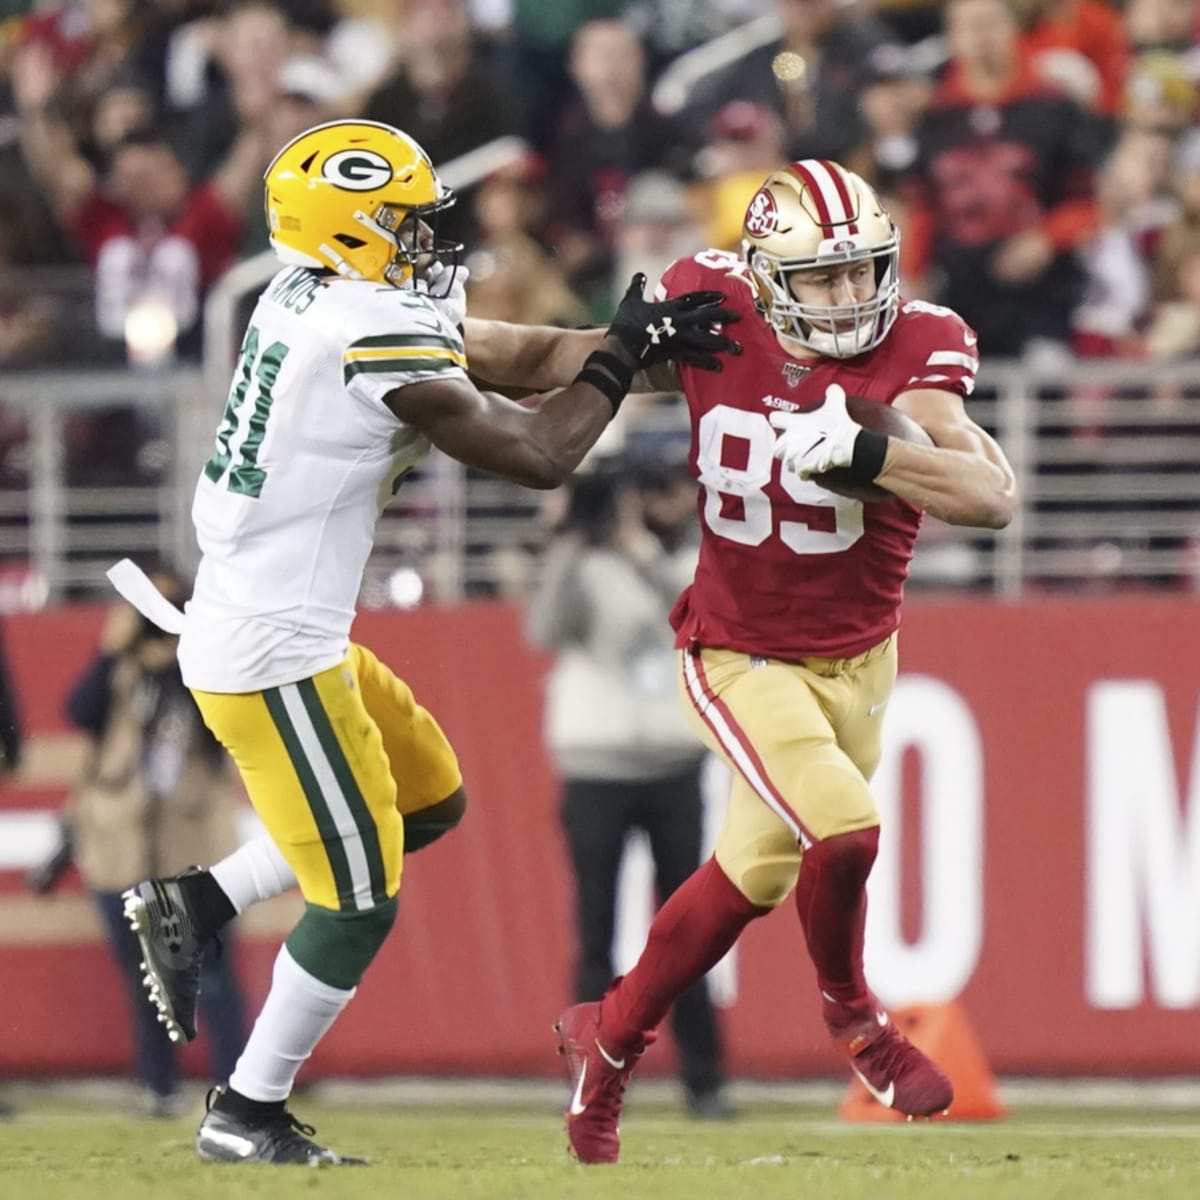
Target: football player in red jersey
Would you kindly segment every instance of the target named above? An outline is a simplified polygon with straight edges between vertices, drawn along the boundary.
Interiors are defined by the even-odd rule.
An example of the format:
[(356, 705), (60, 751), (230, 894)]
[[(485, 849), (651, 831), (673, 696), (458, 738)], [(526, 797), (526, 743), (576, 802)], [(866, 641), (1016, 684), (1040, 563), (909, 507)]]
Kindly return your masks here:
[[(740, 356), (724, 356), (720, 374), (679, 365), (652, 381), (658, 388), (681, 387), (689, 405), (703, 542), (697, 573), (674, 609), (683, 696), (696, 731), (734, 770), (731, 804), (715, 853), (659, 910), (640, 961), (597, 1002), (567, 1009), (557, 1027), (574, 1088), (566, 1116), (570, 1148), (584, 1162), (615, 1162), (619, 1154), (618, 1121), (627, 1079), (673, 1001), (728, 951), (747, 924), (794, 895), (830, 1035), (879, 1102), (912, 1116), (936, 1114), (950, 1106), (953, 1089), (944, 1074), (897, 1030), (867, 986), (862, 952), (867, 880), (878, 846), (879, 818), (868, 784), (880, 756), (881, 718), (894, 683), (903, 584), (924, 510), (949, 523), (1001, 529), (1017, 506), (1013, 473), (1000, 448), (965, 412), (978, 364), (976, 335), (953, 311), (899, 296), (897, 229), (869, 185), (837, 164), (808, 159), (773, 173), (752, 198), (745, 217), (743, 256), (710, 250), (673, 264), (661, 281), (660, 296), (716, 288), (739, 314)], [(467, 346), (473, 368), (492, 380), (540, 387), (566, 381), (596, 335), (481, 325), (467, 320)], [(863, 429), (846, 412), (848, 393), (891, 404), (923, 427), (934, 443), (926, 447)], [(867, 504), (827, 491), (811, 478), (835, 466), (887, 489), (893, 498)]]

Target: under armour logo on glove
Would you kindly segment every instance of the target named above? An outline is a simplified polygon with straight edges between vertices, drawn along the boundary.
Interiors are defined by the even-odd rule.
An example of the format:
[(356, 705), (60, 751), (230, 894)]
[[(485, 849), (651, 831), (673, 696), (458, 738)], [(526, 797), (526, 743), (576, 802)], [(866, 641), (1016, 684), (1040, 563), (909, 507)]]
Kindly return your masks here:
[(696, 291), (654, 302), (644, 300), (645, 275), (639, 272), (634, 277), (613, 318), (607, 333), (616, 338), (638, 368), (647, 368), (666, 361), (688, 364), (711, 370), (722, 369), (717, 353), (740, 354), (740, 345), (720, 332), (719, 327), (740, 319), (735, 311), (722, 307), (723, 294), (714, 290)]
[(673, 337), (675, 333), (674, 323), (670, 317), (665, 317), (661, 325), (657, 326), (652, 323), (647, 325), (646, 331), (649, 335), (651, 344), (659, 345), (663, 338)]

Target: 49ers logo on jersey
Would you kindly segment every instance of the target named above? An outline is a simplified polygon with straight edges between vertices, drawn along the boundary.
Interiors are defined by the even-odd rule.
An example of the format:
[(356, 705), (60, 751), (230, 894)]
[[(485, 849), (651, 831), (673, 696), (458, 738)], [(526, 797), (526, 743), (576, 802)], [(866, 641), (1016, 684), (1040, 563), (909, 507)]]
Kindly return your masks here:
[(364, 148), (339, 151), (327, 158), (322, 166), (322, 175), (337, 187), (353, 191), (370, 191), (384, 186), (393, 179), (392, 165), (378, 152)]
[(744, 221), (745, 229), (750, 236), (761, 238), (767, 236), (775, 231), (778, 219), (778, 211), (773, 197), (769, 191), (761, 189), (752, 199), (748, 207)]

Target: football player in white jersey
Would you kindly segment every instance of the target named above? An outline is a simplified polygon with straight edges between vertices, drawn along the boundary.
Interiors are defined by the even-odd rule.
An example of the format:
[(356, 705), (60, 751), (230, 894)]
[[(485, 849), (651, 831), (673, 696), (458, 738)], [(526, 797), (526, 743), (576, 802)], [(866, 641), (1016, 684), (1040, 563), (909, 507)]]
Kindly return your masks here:
[[(230, 1081), (213, 1091), (195, 1142), (200, 1157), (218, 1161), (316, 1164), (358, 1162), (319, 1145), (286, 1108), (297, 1072), (350, 999), (394, 922), (404, 849), (425, 844), (457, 823), (466, 804), (457, 759), (433, 716), (417, 703), (408, 687), (348, 635), (378, 515), (401, 477), (434, 446), (466, 464), (536, 488), (556, 487), (575, 468), (611, 419), (639, 371), (672, 360), (717, 367), (716, 353), (737, 347), (712, 327), (729, 319), (718, 292), (699, 292), (656, 304), (642, 299), (643, 278), (635, 278), (603, 340), (570, 385), (523, 406), (475, 386), (469, 375), (458, 312), (451, 299), (457, 249), (436, 238), (437, 215), (454, 201), (420, 147), (398, 129), (366, 121), (338, 121), (304, 132), (280, 151), (266, 172), (266, 212), (273, 247), (286, 265), (262, 293), (247, 330), (214, 449), (196, 488), (192, 513), (202, 554), (193, 596), (179, 622), (181, 671), (210, 728), (232, 756), (274, 847), (260, 851), (249, 873), (288, 870), (298, 879), (307, 910), (279, 952), (268, 997)], [(149, 990), (174, 1039), (193, 1037), (199, 948), (240, 905), (236, 880), (223, 889), (220, 870), (142, 882), (126, 893), (126, 912), (142, 944)], [(519, 374), (521, 339), (514, 336), (510, 359)]]

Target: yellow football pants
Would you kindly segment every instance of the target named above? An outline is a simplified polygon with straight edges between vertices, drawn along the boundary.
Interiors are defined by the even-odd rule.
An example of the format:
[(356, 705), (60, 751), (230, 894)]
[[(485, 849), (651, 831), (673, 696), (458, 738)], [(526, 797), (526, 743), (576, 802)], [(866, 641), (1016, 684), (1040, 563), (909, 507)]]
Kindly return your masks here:
[(433, 716), (416, 702), (411, 689), (365, 648), (354, 644), (343, 663), (299, 682), (248, 694), (193, 692), (206, 724), (233, 758), (256, 812), (296, 874), (307, 902), (333, 910), (362, 910), (379, 904), (398, 892), (404, 847), (403, 816), (443, 801), (463, 783), (455, 753)]

